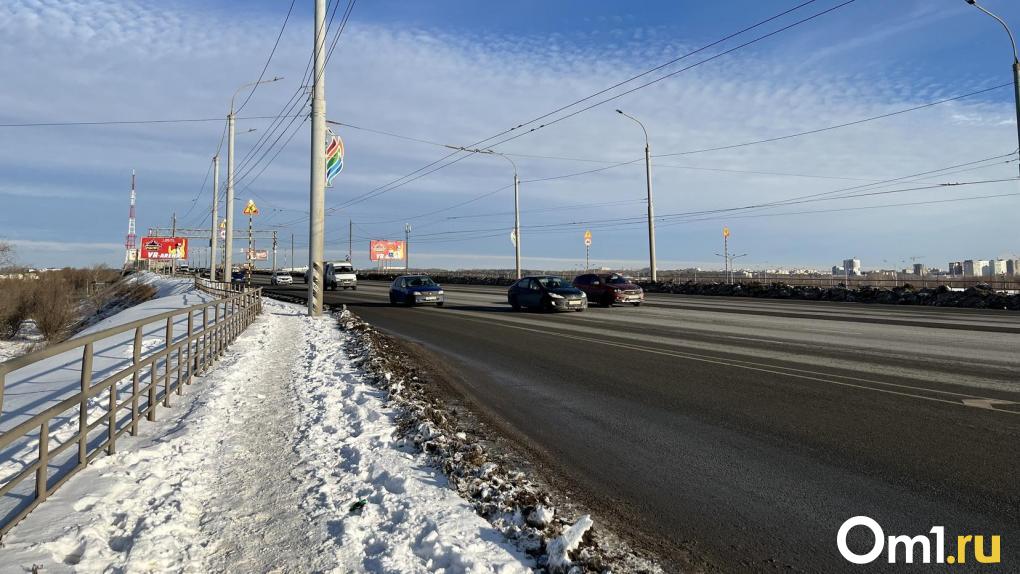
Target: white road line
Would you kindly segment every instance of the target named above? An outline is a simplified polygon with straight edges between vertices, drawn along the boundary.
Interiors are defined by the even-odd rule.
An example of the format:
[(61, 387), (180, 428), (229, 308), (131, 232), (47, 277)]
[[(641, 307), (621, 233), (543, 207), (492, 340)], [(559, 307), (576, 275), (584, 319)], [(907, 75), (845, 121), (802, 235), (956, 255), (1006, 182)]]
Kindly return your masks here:
[[(841, 386), (867, 390), (972, 408), (974, 404), (968, 404), (962, 400), (951, 400), (886, 389), (882, 389), (869, 386), (838, 381), (821, 377), (836, 377), (886, 386), (954, 396), (965, 397), (969, 400), (996, 401), (996, 399), (966, 394), (858, 378), (850, 376), (828, 374), (786, 367), (778, 367), (754, 362), (736, 361), (643, 347), (622, 343), (613, 342), (587, 337), (566, 335), (572, 339), (595, 343), (648, 353), (687, 359), (697, 361), (810, 380)], [(513, 325), (502, 324), (506, 327), (531, 332), (549, 335), (549, 331)], [(463, 315), (457, 315), (464, 319), (485, 324), (492, 323)], [(1019, 415), (1020, 412), (997, 409), (984, 409)], [(798, 372), (786, 372), (786, 370)]]

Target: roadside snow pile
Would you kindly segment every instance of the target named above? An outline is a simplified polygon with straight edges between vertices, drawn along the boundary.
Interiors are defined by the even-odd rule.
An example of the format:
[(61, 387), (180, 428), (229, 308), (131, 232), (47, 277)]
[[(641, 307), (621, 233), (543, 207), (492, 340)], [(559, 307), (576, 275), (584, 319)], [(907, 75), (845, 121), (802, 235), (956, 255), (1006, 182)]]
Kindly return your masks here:
[(457, 572), (510, 574), (531, 572), (529, 559), (511, 546), (447, 485), (445, 478), (399, 435), (397, 413), (385, 405), (386, 395), (369, 380), (344, 351), (351, 335), (339, 331), (332, 317), (308, 318), (300, 306), (265, 300), (263, 315), (241, 336), (211, 373), (197, 378), (186, 396), (163, 414), (167, 419), (140, 427), (145, 438), (121, 438), (118, 455), (98, 458), (9, 533), (1, 550), (4, 566), (30, 572), (35, 564), (45, 572), (313, 572)]
[(153, 298), (158, 298), (187, 293), (194, 290), (194, 279), (190, 277), (170, 277), (146, 271), (129, 276), (127, 280), (136, 284), (149, 286), (155, 288), (156, 292)]
[(554, 508), (554, 496), (528, 478), (524, 473), (496, 460), (481, 444), (483, 437), (462, 425), (456, 413), (427, 389), (426, 374), (415, 367), (412, 360), (403, 355), (391, 339), (379, 333), (345, 309), (339, 317), (344, 330), (351, 334), (347, 348), (350, 355), (360, 357), (352, 363), (374, 375), (375, 384), (386, 390), (389, 402), (399, 409), (398, 423), (402, 436), (426, 453), (431, 463), (442, 470), (455, 490), (472, 505), (477, 512), (519, 548), (536, 559), (539, 571), (551, 574), (578, 574), (590, 572), (661, 572), (660, 568), (648, 559), (638, 556), (613, 534), (603, 530), (596, 533), (589, 515), (571, 511), (564, 513), (577, 515), (573, 522)]

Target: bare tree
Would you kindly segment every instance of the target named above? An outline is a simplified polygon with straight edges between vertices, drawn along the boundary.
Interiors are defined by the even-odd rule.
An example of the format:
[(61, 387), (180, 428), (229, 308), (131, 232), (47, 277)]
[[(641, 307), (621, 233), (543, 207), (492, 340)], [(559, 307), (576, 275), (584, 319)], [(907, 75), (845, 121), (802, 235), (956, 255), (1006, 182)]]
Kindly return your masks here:
[(14, 259), (14, 245), (5, 241), (0, 241), (0, 267), (5, 267), (12, 264)]

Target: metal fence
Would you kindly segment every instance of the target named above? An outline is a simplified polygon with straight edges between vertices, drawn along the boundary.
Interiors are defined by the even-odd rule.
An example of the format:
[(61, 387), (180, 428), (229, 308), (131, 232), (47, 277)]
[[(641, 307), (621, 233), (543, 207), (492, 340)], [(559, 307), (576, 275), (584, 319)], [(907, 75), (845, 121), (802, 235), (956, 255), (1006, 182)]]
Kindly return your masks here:
[[(139, 420), (155, 421), (159, 405), (170, 408), (172, 395), (182, 395), (183, 385), (190, 385), (194, 376), (208, 370), (225, 351), (227, 346), (261, 313), (261, 289), (242, 291), (228, 284), (199, 279), (195, 282), (199, 290), (217, 296), (215, 300), (163, 313), (49, 346), (43, 350), (0, 363), (0, 413), (3, 413), (4, 390), (12, 373), (64, 353), (80, 353), (81, 359), (61, 368), (77, 368), (78, 391), (0, 433), (0, 459), (14, 451), (35, 452), (19, 471), (0, 479), (0, 499), (14, 499), (8, 508), (0, 509), (0, 537), (8, 531), (71, 477), (103, 453), (115, 454), (118, 439), (126, 433), (137, 435)], [(129, 365), (112, 373), (101, 373), (101, 380), (93, 381), (95, 346), (107, 339), (133, 332), (134, 338)], [(161, 345), (143, 351), (143, 337), (146, 327), (154, 327), (163, 334)], [(0, 428), (8, 427), (0, 417)], [(8, 413), (8, 421), (17, 418)]]

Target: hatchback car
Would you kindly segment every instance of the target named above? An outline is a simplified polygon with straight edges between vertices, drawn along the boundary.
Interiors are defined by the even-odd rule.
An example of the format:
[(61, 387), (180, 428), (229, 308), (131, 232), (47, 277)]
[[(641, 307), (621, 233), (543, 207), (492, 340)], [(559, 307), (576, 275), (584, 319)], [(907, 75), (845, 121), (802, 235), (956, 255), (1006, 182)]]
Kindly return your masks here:
[(523, 278), (512, 284), (508, 291), (508, 302), (515, 311), (524, 308), (539, 309), (549, 311), (584, 311), (589, 303), (584, 292), (572, 286), (564, 279), (554, 276), (532, 276)]
[(624, 304), (629, 303), (638, 307), (644, 300), (644, 293), (641, 287), (633, 283), (633, 280), (621, 274), (615, 273), (604, 273), (602, 274), (586, 274), (578, 276), (573, 280), (573, 285), (587, 294), (589, 301), (608, 307), (618, 303)]
[(273, 274), (270, 281), (272, 285), (289, 285), (293, 284), (293, 277), (289, 273), (283, 272), (278, 271)]
[(442, 307), (446, 299), (442, 287), (426, 275), (404, 275), (396, 278), (390, 286), (389, 295), (390, 305), (396, 305), (401, 304), (409, 306), (420, 304), (434, 304), (438, 307)]

